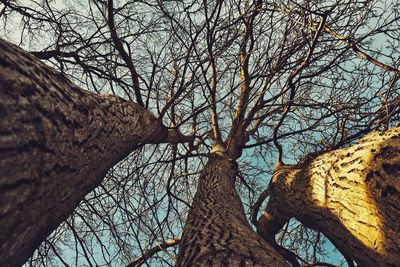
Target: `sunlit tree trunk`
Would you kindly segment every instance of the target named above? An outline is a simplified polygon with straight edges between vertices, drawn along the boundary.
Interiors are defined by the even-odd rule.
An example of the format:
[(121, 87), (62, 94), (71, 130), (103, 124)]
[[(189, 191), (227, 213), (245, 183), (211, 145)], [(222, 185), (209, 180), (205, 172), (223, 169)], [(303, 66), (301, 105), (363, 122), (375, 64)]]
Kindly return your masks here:
[(42, 241), (64, 220), (68, 217), (84, 196), (100, 184), (108, 169), (140, 145), (146, 143), (159, 143), (167, 140), (168, 131), (151, 113), (135, 104), (114, 96), (101, 96), (82, 90), (29, 54), (5, 41), (0, 41), (0, 200), (0, 266), (18, 266), (25, 262)]
[(235, 188), (235, 179), (237, 171), (237, 164), (224, 153), (217, 152), (211, 154), (209, 160), (200, 176), (196, 194), (194, 199), (185, 225), (176, 266), (289, 266), (281, 256), (252, 230), (245, 216), (241, 200)]
[(354, 261), (360, 266), (400, 266), (400, 138), (400, 128), (395, 128), (382, 132), (373, 132), (351, 147), (328, 152), (297, 166), (284, 166), (277, 169), (270, 187), (271, 193), (271, 198), (264, 214), (259, 220), (258, 231), (266, 239), (271, 241), (273, 237), (290, 217), (295, 217), (305, 225), (318, 230), (325, 234), (346, 257), (350, 262)]

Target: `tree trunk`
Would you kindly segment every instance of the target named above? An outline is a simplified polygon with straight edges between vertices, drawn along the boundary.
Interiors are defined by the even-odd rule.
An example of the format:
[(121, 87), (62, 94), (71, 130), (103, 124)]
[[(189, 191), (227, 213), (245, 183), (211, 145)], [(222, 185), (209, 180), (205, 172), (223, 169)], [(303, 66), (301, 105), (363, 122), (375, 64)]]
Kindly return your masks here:
[(278, 266), (280, 267), (289, 266), (281, 256), (252, 230), (245, 216), (241, 200), (235, 188), (235, 179), (237, 171), (237, 163), (224, 154), (216, 152), (211, 154), (209, 160), (200, 176), (196, 193), (189, 213), (180, 244), (180, 249), (177, 261), (176, 266)]
[(266, 240), (271, 240), (289, 218), (294, 217), (307, 226), (318, 230), (325, 234), (347, 259), (354, 261), (360, 266), (400, 266), (400, 128), (395, 128), (382, 132), (373, 132), (351, 147), (328, 152), (297, 166), (284, 166), (275, 172), (270, 186), (271, 196), (264, 215), (259, 220), (258, 231)]
[(84, 196), (100, 184), (108, 169), (141, 144), (148, 143), (159, 143), (167, 139), (168, 131), (151, 113), (137, 105), (115, 96), (100, 96), (81, 89), (31, 55), (0, 39), (0, 203), (0, 266), (18, 266), (25, 262), (39, 245), (58, 225), (68, 217)]

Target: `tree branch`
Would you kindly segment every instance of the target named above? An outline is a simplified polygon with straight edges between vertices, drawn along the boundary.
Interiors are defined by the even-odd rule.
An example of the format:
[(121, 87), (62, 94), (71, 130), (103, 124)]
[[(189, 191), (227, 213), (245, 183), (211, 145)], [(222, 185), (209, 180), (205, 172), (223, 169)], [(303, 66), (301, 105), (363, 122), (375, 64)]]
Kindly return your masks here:
[[(324, 27), (323, 31), (329, 34), (338, 40), (345, 42), (349, 48), (353, 50), (357, 56), (375, 65), (384, 70), (393, 72), (400, 75), (400, 71), (394, 67), (386, 64), (380, 61), (375, 59), (362, 50), (353, 39), (342, 35), (337, 32), (333, 29), (329, 27)], [(308, 21), (311, 23), (301, 22), (293, 19), (296, 23), (315, 31), (316, 30), (313, 25), (318, 25), (318, 23), (314, 21)], [(284, 9), (280, 10), (289, 15), (294, 13), (298, 15), (298, 11), (287, 8), (282, 8)], [(309, 12), (313, 11), (311, 11), (296, 3), (297, 6)], [(313, 12), (316, 14), (318, 13)]]
[(144, 262), (153, 256), (157, 253), (161, 251), (163, 251), (167, 248), (177, 245), (178, 245), (181, 239), (178, 236), (178, 238), (166, 240), (166, 241), (144, 252), (141, 256), (137, 258), (131, 263), (126, 266), (127, 267), (133, 267), (142, 265)]
[(108, 0), (107, 5), (108, 14), (108, 18), (107, 23), (110, 29), (111, 33), (111, 38), (115, 45), (115, 47), (120, 54), (125, 63), (126, 63), (131, 74), (131, 78), (133, 83), (133, 89), (135, 93), (137, 103), (143, 107), (145, 106), (141, 95), (138, 75), (136, 71), (135, 67), (131, 58), (126, 51), (121, 40), (118, 36), (114, 20), (114, 15), (113, 0)]

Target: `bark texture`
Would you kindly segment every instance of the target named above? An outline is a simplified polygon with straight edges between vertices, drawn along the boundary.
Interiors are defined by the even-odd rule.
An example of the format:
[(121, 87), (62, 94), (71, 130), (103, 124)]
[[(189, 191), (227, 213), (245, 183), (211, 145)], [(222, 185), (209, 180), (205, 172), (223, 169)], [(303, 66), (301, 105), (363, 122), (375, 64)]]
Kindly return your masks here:
[(264, 214), (259, 220), (258, 231), (265, 239), (271, 241), (284, 224), (290, 217), (294, 217), (307, 226), (319, 230), (327, 236), (332, 242), (350, 261), (354, 261), (360, 266), (400, 266), (400, 128), (395, 128), (382, 132), (372, 132), (364, 138), (357, 144), (350, 147), (329, 152), (295, 166), (284, 166), (276, 170), (270, 186), (271, 196)]
[(237, 163), (222, 153), (214, 151), (200, 176), (197, 190), (185, 226), (180, 244), (180, 251), (177, 260), (176, 266), (278, 266), (280, 267), (289, 266), (281, 256), (252, 230), (245, 216), (241, 200), (235, 188), (235, 179), (237, 171)]
[(149, 143), (159, 143), (167, 140), (168, 131), (151, 113), (134, 103), (126, 101), (118, 97), (97, 95), (81, 89), (28, 53), (7, 42), (0, 40), (0, 203), (0, 266), (18, 266), (25, 262), (42, 241), (64, 220), (68, 217), (84, 196), (100, 184), (108, 169), (127, 155), (140, 144)]

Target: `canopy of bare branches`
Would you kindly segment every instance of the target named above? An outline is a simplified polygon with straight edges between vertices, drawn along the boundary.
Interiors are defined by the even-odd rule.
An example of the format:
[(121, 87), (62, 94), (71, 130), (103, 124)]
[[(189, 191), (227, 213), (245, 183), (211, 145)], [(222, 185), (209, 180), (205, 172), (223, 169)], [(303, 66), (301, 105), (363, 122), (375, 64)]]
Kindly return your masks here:
[[(400, 1), (329, 1), (309, 0), (251, 1), (229, 0), (225, 1), (173, 0), (91, 0), (83, 1), (51, 0), (0, 0), (0, 36), (17, 44), (62, 73), (82, 88), (102, 94), (114, 94), (147, 108), (168, 127), (193, 138), (188, 142), (143, 146), (110, 170), (101, 186), (85, 197), (70, 217), (46, 240), (29, 261), (32, 266), (68, 265), (87, 266), (127, 265), (136, 262), (153, 266), (173, 266), (179, 248), (173, 244), (178, 243), (196, 187), (198, 177), (212, 148), (220, 146), (239, 161), (237, 188), (250, 222), (251, 211), (261, 206), (256, 200), (266, 188), (276, 164), (295, 164), (311, 153), (319, 153), (350, 145), (370, 131), (387, 129), (400, 123)], [(320, 233), (296, 224), (286, 228), (277, 240), (298, 256), (301, 263), (329, 262), (331, 246)]]

